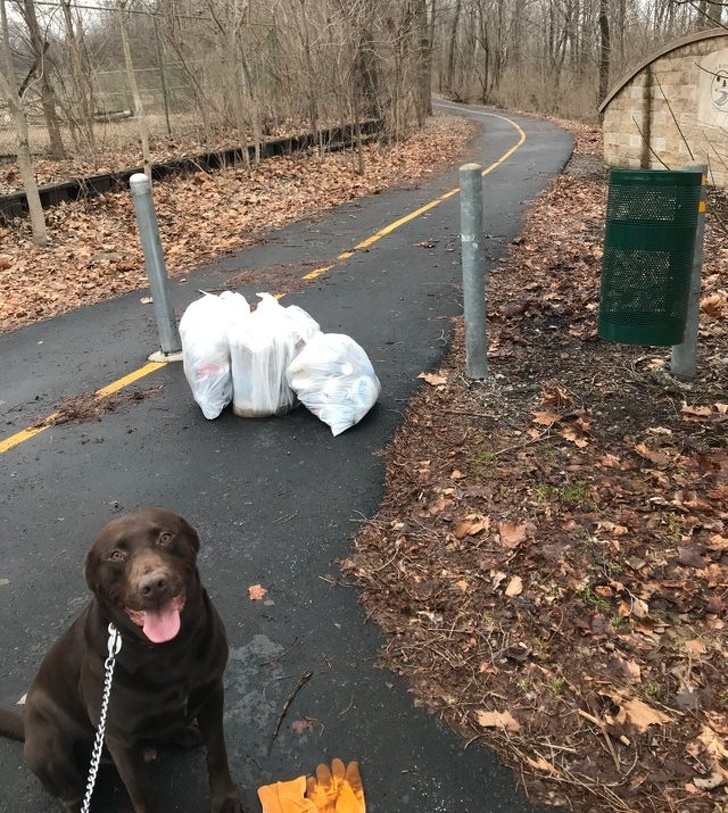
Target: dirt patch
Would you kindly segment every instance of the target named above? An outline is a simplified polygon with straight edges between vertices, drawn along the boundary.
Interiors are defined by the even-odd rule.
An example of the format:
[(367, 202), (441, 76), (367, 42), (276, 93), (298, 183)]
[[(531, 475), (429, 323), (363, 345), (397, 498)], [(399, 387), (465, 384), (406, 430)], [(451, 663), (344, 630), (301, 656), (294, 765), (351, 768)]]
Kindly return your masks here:
[[(489, 281), (489, 376), (487, 383), (466, 382), (462, 326), (458, 323), (452, 352), (441, 370), (428, 375), (388, 453), (386, 497), (378, 515), (356, 538), (357, 553), (342, 564), (362, 589), (365, 611), (387, 634), (380, 661), (409, 682), (417, 703), (443, 718), (469, 742), (482, 741), (517, 771), (531, 800), (584, 812), (715, 813), (726, 810), (728, 767), (728, 674), (725, 667), (728, 602), (728, 239), (711, 219), (707, 230), (698, 378), (686, 385), (669, 374), (669, 348), (632, 347), (599, 341), (596, 332), (605, 190), (602, 172), (587, 154), (571, 163), (588, 169), (559, 177), (532, 207), (523, 231)], [(595, 139), (576, 139), (582, 149)]]
[(163, 389), (162, 385), (148, 388), (133, 390), (126, 390), (103, 396), (93, 393), (89, 393), (64, 399), (57, 404), (54, 412), (35, 424), (35, 428), (54, 426), (71, 423), (82, 423), (99, 421), (106, 415), (117, 412), (128, 406), (158, 394)]
[(248, 269), (226, 280), (223, 290), (234, 290), (240, 287), (254, 284), (260, 286), (261, 291), (294, 293), (304, 288), (312, 281), (304, 277), (315, 270), (329, 265), (332, 261), (318, 260), (300, 262), (278, 264), (259, 269)]

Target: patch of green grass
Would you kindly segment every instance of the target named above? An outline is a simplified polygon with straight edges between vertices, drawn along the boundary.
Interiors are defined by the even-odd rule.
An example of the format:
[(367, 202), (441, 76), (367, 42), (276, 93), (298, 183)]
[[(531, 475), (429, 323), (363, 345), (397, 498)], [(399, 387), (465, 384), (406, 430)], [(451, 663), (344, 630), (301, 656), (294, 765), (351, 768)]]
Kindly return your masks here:
[(576, 482), (564, 486), (559, 493), (559, 498), (561, 502), (568, 506), (577, 507), (587, 509), (593, 509), (595, 506), (592, 491), (588, 483), (580, 482)]
[(605, 575), (610, 578), (613, 576), (618, 576), (624, 572), (624, 567), (620, 562), (612, 560), (604, 564)]
[(566, 686), (566, 682), (563, 677), (559, 676), (552, 676), (547, 682), (547, 686), (553, 693), (558, 695), (562, 694)]
[(728, 688), (718, 694), (720, 708), (721, 707), (723, 708), (728, 707)]
[(674, 513), (670, 513), (663, 516), (663, 522), (666, 528), (667, 534), (669, 541), (675, 544), (679, 543), (683, 535), (683, 523), (679, 516)]
[(491, 477), (495, 475), (497, 470), (497, 458), (492, 452), (484, 450), (479, 450), (474, 453), (471, 459), (471, 465), (479, 475)]
[(602, 611), (610, 610), (610, 604), (608, 600), (594, 593), (592, 589), (586, 586), (579, 594), (580, 597), (587, 606), (595, 610)]
[(661, 703), (663, 694), (661, 687), (654, 683), (647, 681), (643, 682), (641, 687), (646, 699)]
[(539, 483), (534, 489), (534, 494), (538, 506), (542, 508), (546, 507), (552, 500), (556, 499), (557, 490), (549, 484)]
[(617, 614), (610, 615), (609, 621), (612, 626), (615, 630), (619, 632), (624, 631), (629, 628), (629, 624), (625, 618)]
[(584, 482), (574, 482), (559, 487), (546, 483), (540, 483), (533, 489), (537, 504), (542, 508), (552, 502), (558, 502), (567, 507), (591, 510), (596, 509), (596, 504), (590, 484)]
[(517, 686), (519, 690), (523, 693), (528, 692), (532, 687), (533, 683), (532, 679), (528, 676), (521, 676), (517, 681)]

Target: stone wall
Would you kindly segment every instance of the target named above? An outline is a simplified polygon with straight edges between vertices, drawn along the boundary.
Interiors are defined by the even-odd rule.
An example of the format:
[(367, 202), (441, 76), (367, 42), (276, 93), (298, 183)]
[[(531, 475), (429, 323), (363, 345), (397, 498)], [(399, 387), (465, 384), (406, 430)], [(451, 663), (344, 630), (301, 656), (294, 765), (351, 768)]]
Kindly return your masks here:
[(679, 169), (691, 163), (703, 163), (709, 166), (708, 181), (714, 186), (728, 187), (728, 30), (720, 29), (700, 33), (674, 43), (648, 59), (634, 72), (613, 89), (600, 109), (603, 114), (604, 157), (607, 167), (670, 169)]

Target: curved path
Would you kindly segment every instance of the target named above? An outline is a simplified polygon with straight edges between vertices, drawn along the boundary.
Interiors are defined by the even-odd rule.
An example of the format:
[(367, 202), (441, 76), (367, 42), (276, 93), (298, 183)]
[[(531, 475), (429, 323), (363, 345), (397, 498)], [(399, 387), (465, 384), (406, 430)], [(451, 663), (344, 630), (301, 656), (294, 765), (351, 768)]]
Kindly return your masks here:
[[(146, 366), (145, 358), (157, 347), (152, 313), (136, 293), (0, 337), (3, 373), (0, 379), (0, 628), (0, 695), (6, 702), (20, 697), (47, 647), (87, 600), (81, 569), (86, 550), (99, 528), (117, 513), (156, 503), (183, 513), (199, 530), (202, 541), (201, 572), (227, 624), (232, 649), (227, 674), (227, 731), (233, 771), (250, 811), (260, 810), (254, 790), (260, 784), (312, 771), (317, 762), (339, 756), (362, 761), (369, 813), (534, 813), (509, 774), (488, 751), (472, 744), (468, 749), (434, 717), (415, 707), (401, 679), (375, 666), (382, 636), (366, 619), (354, 591), (340, 583), (336, 560), (346, 556), (358, 524), (375, 513), (383, 493), (384, 461), (381, 455), (419, 384), (418, 373), (436, 368), (447, 349), (454, 315), (460, 314), (457, 174), (455, 170), (419, 186), (358, 201), (273, 234), (265, 245), (248, 249), (171, 284), (174, 303), (180, 311), (203, 289), (215, 289), (240, 270), (300, 263), (302, 276), (317, 267), (312, 283), (283, 301), (304, 306), (327, 331), (348, 333), (366, 349), (383, 384), (380, 402), (359, 426), (336, 438), (303, 408), (283, 418), (246, 421), (227, 413), (214, 422), (206, 422), (190, 397), (180, 364)], [(455, 108), (484, 125), (469, 157), (485, 167), (486, 258), (490, 266), (518, 233), (522, 209), (568, 161), (572, 139), (549, 123), (476, 108)], [(202, 754), (165, 751), (153, 767), (161, 812), (194, 813), (209, 809)], [(159, 389), (96, 422), (25, 431), (64, 397), (133, 385)], [(20, 745), (0, 740), (0, 813), (57, 810), (21, 763)], [(113, 813), (124, 808), (111, 773), (102, 774), (93, 810)], [(267, 601), (249, 601), (248, 586), (259, 583), (268, 588)], [(300, 677), (309, 671), (313, 675), (295, 692)], [(252, 300), (258, 287), (240, 290)]]

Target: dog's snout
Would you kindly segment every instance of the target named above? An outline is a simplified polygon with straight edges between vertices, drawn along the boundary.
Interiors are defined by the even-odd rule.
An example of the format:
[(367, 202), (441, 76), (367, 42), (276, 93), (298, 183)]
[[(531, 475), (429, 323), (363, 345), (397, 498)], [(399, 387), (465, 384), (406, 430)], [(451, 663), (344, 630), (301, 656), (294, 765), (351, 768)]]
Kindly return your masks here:
[(148, 599), (153, 599), (161, 597), (167, 593), (169, 586), (169, 581), (168, 574), (164, 571), (158, 569), (142, 576), (139, 581), (139, 592), (142, 597)]

